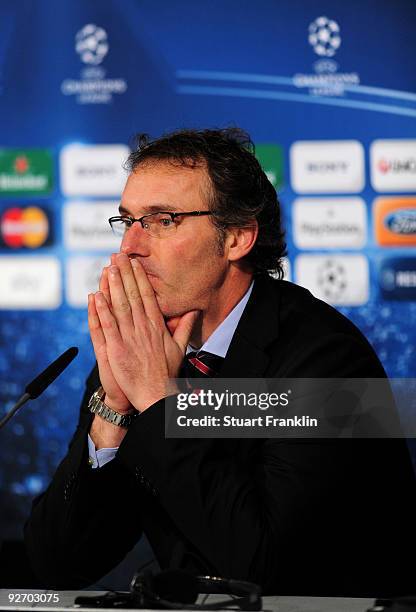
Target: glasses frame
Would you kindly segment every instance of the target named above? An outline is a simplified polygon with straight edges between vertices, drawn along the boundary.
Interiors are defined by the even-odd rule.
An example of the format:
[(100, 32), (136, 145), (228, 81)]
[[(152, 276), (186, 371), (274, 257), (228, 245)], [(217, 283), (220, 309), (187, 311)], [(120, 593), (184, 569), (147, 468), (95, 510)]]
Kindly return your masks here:
[(129, 215), (125, 215), (113, 216), (108, 219), (112, 231), (114, 231), (112, 225), (113, 222), (120, 221), (124, 219), (128, 219), (132, 224), (126, 229), (130, 229), (134, 222), (140, 223), (144, 231), (147, 232), (146, 228), (144, 226), (144, 220), (149, 217), (158, 214), (163, 214), (171, 216), (172, 223), (177, 217), (187, 216), (191, 216), (195, 217), (200, 216), (212, 215), (214, 213), (204, 210), (206, 211), (175, 212), (167, 211), (158, 211), (153, 213), (149, 213), (137, 219)]

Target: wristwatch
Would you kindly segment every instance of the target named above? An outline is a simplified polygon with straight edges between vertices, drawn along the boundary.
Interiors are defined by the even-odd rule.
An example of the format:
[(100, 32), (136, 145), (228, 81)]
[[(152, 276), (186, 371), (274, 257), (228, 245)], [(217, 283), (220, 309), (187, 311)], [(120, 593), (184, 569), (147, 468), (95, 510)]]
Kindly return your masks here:
[(88, 406), (90, 412), (96, 414), (106, 421), (123, 428), (128, 428), (138, 413), (135, 411), (129, 414), (122, 414), (115, 411), (108, 407), (104, 402), (105, 392), (101, 385), (93, 394), (90, 399)]

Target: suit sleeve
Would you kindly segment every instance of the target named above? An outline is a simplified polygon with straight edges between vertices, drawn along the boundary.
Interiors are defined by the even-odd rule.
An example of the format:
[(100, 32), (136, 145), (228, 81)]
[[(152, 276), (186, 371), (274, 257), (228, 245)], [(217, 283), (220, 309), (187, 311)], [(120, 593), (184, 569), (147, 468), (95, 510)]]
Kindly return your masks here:
[[(141, 535), (140, 505), (134, 480), (116, 458), (98, 470), (94, 470), (89, 466), (87, 438), (93, 416), (88, 411), (88, 400), (99, 384), (96, 369), (89, 376), (81, 408), (80, 417), (76, 431), (69, 445), (68, 453), (58, 467), (47, 490), (33, 501), (31, 515), (25, 525), (25, 541), (28, 554), (34, 571), (45, 587), (59, 589), (78, 589), (93, 583), (113, 568), (135, 544)], [(130, 508), (130, 516), (120, 509)], [(130, 520), (134, 512), (135, 520)]]

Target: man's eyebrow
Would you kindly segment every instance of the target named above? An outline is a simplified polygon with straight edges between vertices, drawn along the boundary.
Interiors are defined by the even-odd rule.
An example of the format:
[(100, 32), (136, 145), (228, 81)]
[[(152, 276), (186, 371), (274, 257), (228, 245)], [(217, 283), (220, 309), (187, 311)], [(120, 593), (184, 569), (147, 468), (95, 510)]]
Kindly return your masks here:
[[(147, 206), (143, 206), (141, 209), (143, 215), (150, 214), (156, 212), (162, 212), (166, 211), (167, 212), (171, 211), (173, 212), (178, 210), (178, 207), (173, 206), (168, 204), (161, 203)], [(131, 216), (133, 216), (131, 212), (127, 208), (120, 204), (119, 209), (120, 214), (125, 214)]]

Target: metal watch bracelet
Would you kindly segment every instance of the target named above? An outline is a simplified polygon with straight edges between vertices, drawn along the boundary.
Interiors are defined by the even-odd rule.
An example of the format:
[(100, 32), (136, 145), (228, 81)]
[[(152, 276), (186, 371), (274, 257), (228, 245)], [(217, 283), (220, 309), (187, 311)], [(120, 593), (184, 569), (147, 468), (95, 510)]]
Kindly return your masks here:
[(128, 428), (131, 424), (137, 413), (127, 414), (122, 414), (115, 411), (108, 407), (104, 402), (105, 392), (101, 385), (92, 395), (89, 401), (88, 407), (91, 413), (96, 414), (106, 421), (119, 427)]

